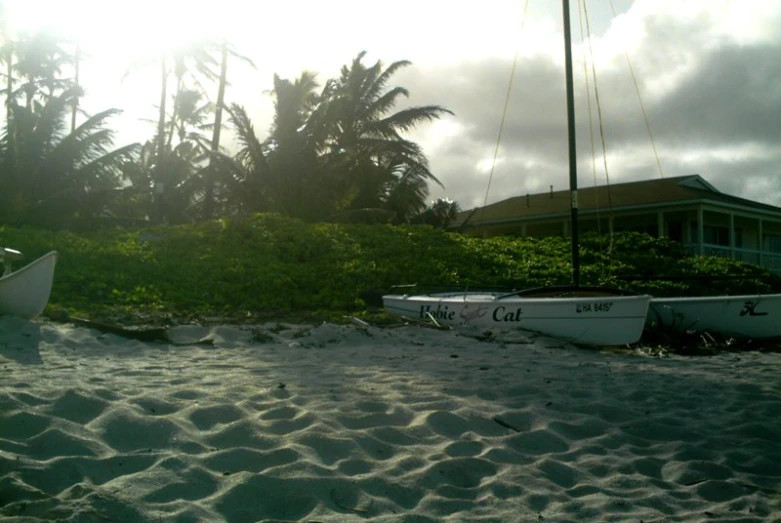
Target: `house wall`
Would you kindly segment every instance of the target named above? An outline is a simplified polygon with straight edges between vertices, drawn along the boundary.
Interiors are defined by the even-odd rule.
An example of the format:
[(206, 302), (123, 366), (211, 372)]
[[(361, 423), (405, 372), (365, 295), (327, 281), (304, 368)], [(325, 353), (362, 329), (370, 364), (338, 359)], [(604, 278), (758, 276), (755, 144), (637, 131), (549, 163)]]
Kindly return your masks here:
[[(688, 208), (666, 208), (655, 211), (635, 212), (601, 213), (599, 223), (594, 213), (581, 214), (580, 225), (580, 232), (595, 231), (601, 229), (603, 233), (610, 231), (612, 222), (612, 230), (644, 232), (656, 237), (662, 235), (685, 244), (700, 244), (699, 234), (698, 211), (696, 207)], [(737, 249), (760, 250), (760, 217), (747, 212), (735, 212), (705, 205), (702, 212), (703, 220), (703, 239), (705, 244), (730, 247), (730, 225), (734, 224), (735, 234), (732, 245)], [(507, 234), (540, 237), (569, 235), (569, 218), (554, 218), (543, 220), (490, 225), (466, 230), (467, 234), (482, 236), (503, 235)], [(781, 253), (781, 220), (773, 221), (763, 217), (761, 237), (762, 251)], [(658, 223), (661, 212), (662, 224)]]
[(599, 220), (595, 217), (587, 216), (579, 220), (579, 230), (581, 233), (586, 232), (593, 232), (591, 231), (606, 233), (610, 232), (610, 221), (603, 212)]
[(562, 236), (568, 228), (565, 221), (561, 220), (557, 220), (559, 221), (531, 223), (526, 224), (525, 233), (526, 236), (539, 237), (558, 236)]
[[(774, 217), (766, 213), (754, 212), (749, 208), (725, 205), (695, 204), (686, 206), (664, 205), (626, 212), (605, 211), (599, 214), (599, 223), (595, 212), (580, 212), (579, 231), (634, 231), (647, 233), (654, 237), (665, 236), (684, 245), (691, 253), (720, 256), (737, 259), (767, 267), (773, 271), (781, 274), (781, 216)], [(480, 235), (492, 235), (509, 234), (537, 237), (556, 236), (569, 236), (569, 216), (557, 216), (508, 223), (467, 230), (467, 234)]]
[(618, 232), (637, 232), (646, 233), (657, 238), (659, 229), (658, 222), (658, 212), (644, 212), (642, 213), (621, 213), (613, 215), (613, 231)]

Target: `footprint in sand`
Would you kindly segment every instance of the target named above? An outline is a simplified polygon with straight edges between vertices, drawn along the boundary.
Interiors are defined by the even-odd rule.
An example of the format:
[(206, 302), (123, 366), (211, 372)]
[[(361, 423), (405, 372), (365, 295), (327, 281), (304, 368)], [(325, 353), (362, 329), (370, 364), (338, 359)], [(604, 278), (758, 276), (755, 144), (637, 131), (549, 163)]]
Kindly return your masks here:
[(374, 469), (374, 465), (369, 461), (357, 459), (342, 461), (338, 466), (339, 472), (349, 476), (356, 476), (371, 473)]
[(399, 429), (395, 427), (379, 427), (368, 431), (371, 436), (383, 442), (396, 446), (409, 446), (419, 444), (421, 440), (416, 433), (420, 431), (415, 428), (411, 428), (403, 427)]
[[(17, 477), (26, 484), (50, 496), (56, 496), (74, 485), (85, 482), (95, 485), (102, 485), (117, 478), (124, 476), (131, 476), (152, 467), (158, 459), (154, 456), (144, 455), (124, 455), (107, 458), (64, 457), (51, 460), (45, 469), (36, 468), (19, 467)], [(2, 487), (0, 482), (0, 491), (6, 492)]]
[(159, 416), (164, 416), (172, 414), (179, 411), (180, 407), (174, 403), (160, 399), (151, 397), (143, 397), (132, 400), (130, 403), (135, 405), (148, 414)]
[(200, 430), (207, 431), (220, 424), (229, 424), (243, 418), (245, 414), (242, 410), (235, 406), (230, 404), (222, 404), (197, 408), (190, 412), (188, 417), (193, 424)]
[(305, 412), (299, 416), (291, 419), (281, 419), (263, 420), (264, 426), (262, 430), (271, 434), (283, 436), (302, 431), (310, 427), (315, 423), (316, 419), (311, 413)]
[(107, 412), (89, 424), (89, 428), (100, 434), (104, 443), (119, 451), (126, 452), (148, 449), (182, 448), (182, 444), (188, 442), (185, 438), (185, 431), (178, 425), (168, 419), (139, 414), (137, 410), (126, 407), (117, 407)]
[(329, 466), (341, 460), (349, 458), (358, 447), (351, 439), (341, 438), (319, 434), (310, 434), (297, 438), (296, 442), (312, 449), (323, 464)]
[(473, 457), (479, 455), (485, 447), (480, 441), (459, 441), (446, 446), (445, 453), (452, 457)]
[(561, 462), (551, 459), (545, 459), (537, 463), (537, 468), (542, 472), (545, 478), (556, 485), (565, 489), (569, 489), (575, 486), (583, 476), (579, 471)]
[(69, 420), (76, 423), (85, 424), (96, 418), (108, 408), (109, 402), (105, 400), (73, 390), (68, 390), (53, 403), (45, 411), (54, 416)]
[(436, 433), (451, 439), (458, 439), (463, 434), (467, 432), (473, 432), (482, 436), (486, 436), (490, 437), (507, 435), (508, 429), (501, 426), (489, 418), (481, 416), (474, 416), (467, 419), (451, 412), (437, 411), (428, 415), (426, 419), (426, 424)]
[(426, 472), (422, 483), (428, 488), (436, 488), (443, 484), (464, 488), (474, 488), (479, 486), (485, 477), (494, 476), (497, 472), (496, 465), (487, 460), (475, 458), (451, 458), (432, 465)]
[(202, 465), (216, 474), (235, 473), (243, 471), (254, 473), (259, 473), (271, 468), (296, 462), (300, 459), (299, 453), (289, 448), (281, 448), (266, 452), (245, 448), (234, 448), (227, 450), (213, 453), (201, 459)]
[(266, 420), (289, 420), (295, 418), (299, 414), (300, 410), (296, 408), (287, 406), (270, 409), (263, 412), (260, 416), (261, 419)]
[[(50, 428), (42, 433), (27, 440), (27, 456), (42, 461), (63, 456), (72, 456), (95, 457), (110, 451), (107, 447), (90, 438), (72, 434), (59, 428)], [(83, 427), (73, 427), (79, 432), (84, 432)]]
[(204, 441), (210, 446), (216, 448), (224, 448), (243, 447), (260, 450), (268, 450), (276, 447), (276, 443), (273, 439), (263, 435), (262, 427), (259, 426), (247, 420), (240, 420), (231, 424), (221, 427), (220, 430), (213, 431), (203, 437)]
[(537, 430), (509, 437), (505, 440), (508, 446), (520, 454), (536, 456), (553, 453), (561, 453), (566, 452), (569, 448), (568, 442), (548, 430)]
[(382, 407), (375, 405), (376, 410), (368, 414), (360, 416), (341, 416), (336, 420), (349, 430), (361, 430), (379, 427), (392, 426), (408, 426), (414, 417), (413, 413), (401, 408), (394, 408)]
[(3, 415), (0, 419), (0, 439), (13, 440), (24, 440), (40, 434), (51, 425), (51, 417), (22, 411), (13, 413), (9, 415)]

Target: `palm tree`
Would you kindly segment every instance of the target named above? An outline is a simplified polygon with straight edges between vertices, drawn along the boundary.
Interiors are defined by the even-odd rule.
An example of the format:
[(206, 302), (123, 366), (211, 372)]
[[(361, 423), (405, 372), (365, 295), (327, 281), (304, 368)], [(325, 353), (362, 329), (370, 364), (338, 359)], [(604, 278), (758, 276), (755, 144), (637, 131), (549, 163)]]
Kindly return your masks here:
[(205, 181), (203, 204), (203, 219), (211, 219), (214, 212), (215, 184), (218, 167), (221, 136), (223, 113), (225, 106), (225, 94), (228, 83), (227, 79), (228, 63), (229, 56), (239, 59), (254, 68), (254, 63), (248, 58), (237, 53), (229, 44), (227, 40), (223, 38), (218, 44), (220, 59), (220, 68), (217, 97), (214, 109), (215, 115), (211, 145), (210, 149), (211, 153), (209, 166), (205, 173)]
[(411, 222), (427, 224), (439, 228), (447, 228), (450, 223), (461, 210), (459, 204), (447, 198), (439, 198), (434, 201), (423, 212), (412, 218)]
[(100, 112), (85, 121), (70, 133), (66, 133), (68, 112), (78, 94), (78, 88), (71, 88), (61, 94), (49, 97), (46, 102), (29, 107), (11, 102), (12, 115), (0, 140), (0, 169), (4, 174), (0, 196), (0, 219), (6, 223), (48, 225), (63, 224), (76, 219), (87, 219), (103, 214), (104, 196), (120, 186), (119, 178), (124, 164), (130, 160), (137, 149), (135, 144), (110, 151), (114, 133), (106, 127), (107, 120), (120, 112), (115, 109)]
[(3, 26), (2, 39), (2, 47), (0, 47), (0, 62), (5, 64), (6, 85), (5, 94), (6, 116), (6, 121), (10, 120), (10, 115), (11, 107), (10, 103), (13, 90), (13, 75), (14, 53), (14, 42), (8, 35), (6, 28)]
[[(164, 180), (170, 153), (175, 147), (173, 143), (174, 130), (178, 128), (178, 101), (185, 91), (196, 89), (205, 94), (207, 90), (201, 80), (218, 81), (217, 101), (213, 104), (215, 116), (210, 149), (212, 158), (218, 158), (222, 124), (222, 112), (225, 107), (225, 93), (228, 83), (227, 79), (228, 57), (236, 57), (254, 67), (252, 62), (235, 51), (225, 39), (220, 41), (204, 39), (162, 52), (159, 59), (161, 85), (158, 112), (154, 167), (155, 175), (155, 194), (164, 200), (165, 192), (169, 189)], [(209, 218), (214, 212), (214, 189), (216, 165), (210, 159), (210, 168), (200, 171), (203, 176), (203, 216)], [(169, 82), (172, 73), (175, 79), (172, 101), (174, 109), (169, 118), (167, 110)], [(213, 54), (219, 52), (219, 75), (214, 70), (218, 64)]]
[[(203, 94), (199, 90), (184, 88), (178, 93), (169, 123), (168, 145), (166, 149), (167, 159), (164, 182), (168, 188), (164, 201), (165, 210), (163, 214), (168, 222), (183, 222), (197, 218), (200, 213), (197, 203), (198, 197), (204, 193), (204, 174), (209, 166), (205, 163), (209, 155), (209, 144), (204, 133), (210, 126), (209, 121), (212, 109), (212, 104), (204, 100)], [(176, 145), (172, 139), (174, 133), (176, 137)]]
[(277, 212), (288, 216), (304, 218), (316, 216), (318, 207), (317, 202), (323, 202), (322, 194), (328, 192), (321, 182), (314, 186), (316, 174), (320, 171), (316, 131), (323, 130), (312, 125), (320, 101), (315, 74), (306, 71), (293, 81), (274, 76), (273, 96), (275, 112), (268, 138), (264, 142), (258, 138), (251, 121), (242, 107), (234, 104), (230, 110), (230, 121), (242, 146), (234, 160), (232, 167), (233, 179), (243, 190), (242, 206), (244, 210)]
[[(136, 191), (149, 193), (148, 198), (138, 197), (139, 201), (153, 201), (151, 216), (154, 221), (165, 221), (175, 223), (193, 220), (198, 196), (203, 193), (202, 175), (208, 158), (209, 143), (204, 133), (210, 126), (208, 122), (213, 105), (205, 101), (201, 91), (184, 86), (174, 98), (170, 112), (164, 115), (162, 125), (158, 122), (156, 136), (144, 145), (135, 165), (125, 171), (126, 180), (131, 182)], [(163, 144), (161, 156), (160, 151), (161, 136)], [(166, 191), (156, 190), (162, 186)]]
[(320, 92), (314, 73), (305, 72), (293, 81), (274, 76), (274, 118), (267, 140), (261, 141), (256, 135), (251, 122), (241, 107), (232, 106), (231, 119), (243, 147), (230, 165), (234, 189), (243, 186), (243, 195), (257, 198), (255, 206), (245, 200), (245, 210), (268, 210), (303, 219), (316, 220), (360, 209), (379, 209), (389, 212), (395, 221), (406, 222), (424, 210), (429, 181), (439, 182), (430, 171), (424, 154), (417, 144), (401, 136), (420, 122), (436, 119), (450, 111), (438, 106), (411, 107), (389, 115), (399, 96), (407, 96), (407, 90), (399, 87), (386, 91), (385, 87), (391, 76), (409, 62), (396, 62), (383, 71), (380, 61), (369, 69), (361, 63), (361, 52), (349, 68), (344, 66), (340, 79), (327, 81)]
[[(428, 181), (440, 183), (428, 168), (427, 159), (418, 144), (404, 138), (403, 134), (425, 121), (432, 121), (452, 112), (440, 106), (434, 105), (410, 107), (391, 114), (400, 97), (409, 97), (409, 91), (402, 87), (387, 88), (388, 81), (400, 69), (409, 65), (409, 61), (396, 61), (384, 70), (380, 61), (368, 68), (362, 62), (366, 52), (360, 52), (350, 65), (342, 68), (340, 78), (330, 82), (325, 91), (329, 102), (328, 117), (330, 132), (326, 154), (345, 172), (342, 181), (354, 195), (354, 207), (371, 204), (381, 207), (397, 180), (404, 180), (403, 185), (418, 187), (413, 191), (405, 191), (410, 200), (406, 202), (409, 211), (424, 207)], [(389, 170), (396, 173), (405, 172), (401, 178), (395, 175), (389, 178)], [(396, 197), (396, 207), (403, 202)], [(361, 179), (366, 177), (376, 178), (372, 181)], [(405, 211), (401, 214), (416, 214)]]
[[(25, 99), (25, 106), (29, 109), (36, 103), (44, 103), (50, 98), (73, 86), (73, 80), (61, 78), (62, 68), (73, 64), (73, 58), (62, 46), (63, 40), (55, 35), (45, 31), (27, 35), (13, 42), (13, 52), (16, 56), (13, 68), (22, 83), (17, 91), (11, 91), (10, 98), (15, 99), (19, 94), (23, 94)], [(13, 78), (8, 78), (9, 87), (13, 82)]]
[(237, 154), (232, 157), (219, 152), (216, 157), (220, 165), (227, 174), (224, 179), (227, 190), (226, 207), (234, 213), (249, 212), (269, 212), (275, 210), (273, 205), (269, 181), (270, 170), (267, 159), (267, 146), (258, 138), (253, 125), (244, 108), (237, 104), (232, 104), (228, 109), (230, 123), (232, 124), (241, 147)]
[[(211, 79), (216, 77), (212, 70), (215, 62), (210, 53), (210, 43), (202, 41), (197, 41), (161, 52), (155, 61), (159, 65), (160, 81), (160, 91), (156, 133), (154, 138), (155, 146), (154, 158), (150, 158), (150, 166), (153, 171), (153, 196), (156, 201), (163, 201), (168, 187), (165, 182), (170, 152), (172, 148), (173, 131), (177, 125), (176, 120), (179, 116), (176, 112), (177, 101), (182, 91), (190, 88), (189, 83), (200, 87), (199, 74)], [(173, 103), (174, 111), (169, 119), (167, 111), (169, 81), (172, 73), (175, 78), (175, 89), (173, 95)], [(134, 69), (140, 66), (149, 64), (149, 60), (143, 60), (132, 65), (126, 73), (126, 77)], [(156, 205), (154, 220), (158, 221), (162, 218), (160, 206)]]

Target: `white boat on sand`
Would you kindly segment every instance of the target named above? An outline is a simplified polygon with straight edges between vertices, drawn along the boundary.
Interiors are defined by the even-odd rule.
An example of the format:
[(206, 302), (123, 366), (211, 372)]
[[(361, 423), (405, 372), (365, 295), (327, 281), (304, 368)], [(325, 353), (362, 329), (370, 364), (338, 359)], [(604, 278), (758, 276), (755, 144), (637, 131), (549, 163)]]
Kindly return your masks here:
[(551, 287), (540, 289), (542, 296), (531, 290), (519, 293), (477, 292), (450, 292), (426, 294), (388, 295), (384, 297), (385, 310), (390, 314), (453, 326), (465, 325), (507, 329), (517, 328), (537, 332), (580, 344), (593, 345), (621, 345), (635, 342), (640, 338), (647, 316), (650, 296), (622, 295), (605, 296), (605, 289), (595, 288), (562, 289), (558, 298)]
[(763, 339), (781, 338), (781, 294), (757, 294), (753, 295), (693, 297), (655, 298), (651, 300), (648, 316), (649, 325), (675, 331), (706, 331), (736, 338)]
[(11, 263), (21, 258), (21, 253), (12, 249), (0, 248), (0, 259), (4, 267), (3, 275), (0, 279), (0, 316), (7, 315), (17, 316), (26, 319), (31, 319), (39, 315), (47, 305), (50, 296), (58, 253), (54, 251), (48, 253), (29, 264), (15, 271), (12, 270)]
[(567, 101), (570, 202), (572, 265), (572, 285), (565, 287), (553, 287), (508, 293), (456, 292), (425, 294), (387, 294), (383, 296), (384, 307), (389, 314), (418, 319), (434, 320), (438, 323), (453, 325), (465, 324), (504, 328), (513, 327), (534, 331), (576, 343), (592, 345), (621, 345), (635, 342), (641, 339), (651, 296), (634, 294), (615, 289), (580, 286), (579, 237), (576, 146), (569, 0), (562, 0), (565, 53), (565, 78)]

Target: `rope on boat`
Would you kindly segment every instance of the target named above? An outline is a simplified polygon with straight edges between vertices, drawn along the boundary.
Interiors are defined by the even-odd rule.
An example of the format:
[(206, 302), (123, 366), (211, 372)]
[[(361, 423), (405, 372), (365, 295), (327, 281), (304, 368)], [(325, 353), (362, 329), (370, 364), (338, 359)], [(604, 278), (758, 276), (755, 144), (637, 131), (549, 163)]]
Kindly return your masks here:
[[(655, 142), (642, 98), (632, 64), (627, 50), (624, 54), (625, 55), (634, 87), (639, 103), (646, 127), (653, 150), (655, 158), (661, 178), (664, 178), (664, 174), (657, 150)], [(615, 8), (612, 0), (609, 1), (614, 18), (617, 16)]]
[[(608, 216), (612, 221), (613, 215), (613, 210), (606, 150), (606, 142), (604, 130), (604, 124), (599, 94), (597, 77), (590, 25), (586, 0), (578, 0), (582, 41), (588, 41), (588, 55), (591, 65), (591, 74), (594, 79), (593, 83), (594, 93), (603, 159), (608, 203)], [(589, 123), (589, 127), (592, 139), (592, 165), (594, 172), (595, 195), (598, 195), (596, 175), (596, 156), (593, 143), (593, 123), (590, 99), (590, 94), (588, 66), (588, 60), (584, 49), (584, 72), (586, 80)], [(608, 259), (608, 269), (613, 267), (613, 254), (614, 238), (612, 228), (609, 232)], [(600, 245), (600, 250), (603, 250), (601, 227), (600, 205), (597, 199), (597, 222)], [(583, 35), (583, 24), (585, 20), (586, 39)]]
[[(591, 151), (592, 169), (595, 189), (597, 185), (596, 153), (595, 149), (591, 99), (590, 93), (591, 91), (588, 70), (588, 64), (584, 52), (583, 68), (586, 87), (586, 95), (587, 111), (589, 123), (589, 134)], [(601, 217), (598, 192), (595, 190), (595, 199), (597, 222), (597, 228), (600, 245), (600, 251), (602, 248), (602, 240)], [(585, 38), (583, 22), (584, 16), (579, 16), (579, 20), (581, 41), (585, 43)], [(579, 8), (579, 14), (581, 10), (581, 2), (579, 0), (578, 4)]]
[[(480, 217), (479, 223), (482, 223), (486, 206), (490, 191), (491, 184), (496, 164), (496, 162), (505, 124), (511, 94), (519, 55), (519, 46), (516, 46), (510, 75), (506, 92), (505, 100), (497, 138), (489, 174), (489, 178)], [(521, 20), (520, 29), (522, 32), (525, 22), (529, 0), (525, 1)]]

